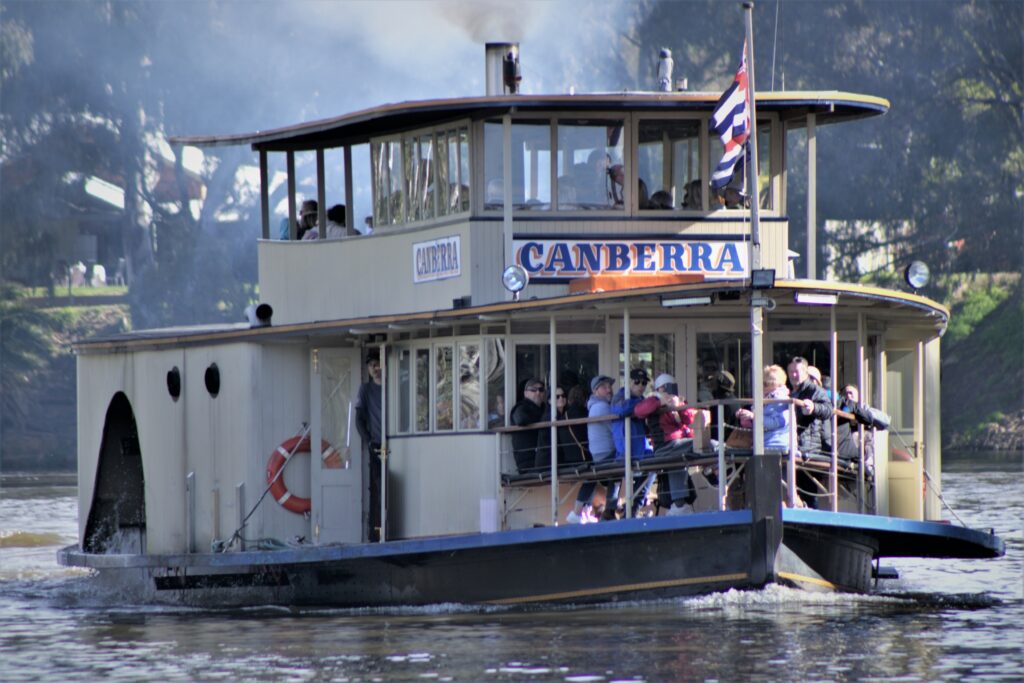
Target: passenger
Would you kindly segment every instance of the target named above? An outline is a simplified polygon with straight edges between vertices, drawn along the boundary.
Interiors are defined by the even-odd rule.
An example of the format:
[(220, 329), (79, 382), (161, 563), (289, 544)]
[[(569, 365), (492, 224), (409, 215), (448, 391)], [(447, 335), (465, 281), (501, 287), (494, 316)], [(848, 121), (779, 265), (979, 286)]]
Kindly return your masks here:
[[(713, 400), (731, 400), (737, 398), (734, 392), (735, 386), (735, 378), (731, 373), (725, 370), (720, 370), (712, 375), (711, 394)], [(724, 420), (723, 439), (728, 440), (736, 423), (736, 413), (738, 408), (737, 404), (724, 404), (721, 409)], [(709, 424), (711, 428), (711, 438), (718, 439), (719, 432), (718, 427), (719, 411), (717, 406), (710, 411)]]
[[(789, 453), (790, 444), (789, 403), (765, 403), (763, 408), (764, 416), (763, 430), (765, 451)], [(765, 399), (784, 399), (789, 397), (789, 391), (786, 385), (786, 372), (778, 365), (764, 367), (763, 390)], [(742, 408), (735, 413), (741, 427), (753, 429), (754, 413), (748, 409)]]
[(505, 403), (503, 394), (498, 394), (491, 397), (491, 408), (488, 415), (488, 429), (505, 426)]
[(382, 428), (381, 418), (382, 410), (381, 365), (377, 356), (370, 356), (366, 362), (368, 380), (360, 386), (356, 403), (356, 425), (363, 442), (363, 452), (367, 454), (367, 461), (369, 466), (368, 489), (369, 494), (368, 535), (370, 542), (378, 542), (381, 524), (380, 505), (382, 462), (381, 458)]
[[(611, 409), (612, 413), (618, 415), (621, 419), (612, 423), (612, 433), (615, 438), (616, 458), (622, 460), (625, 456), (625, 427), (624, 418), (629, 417), (636, 417), (634, 410), (639, 403), (644, 399), (644, 392), (650, 380), (649, 376), (645, 369), (639, 367), (633, 369), (630, 374), (629, 394), (627, 398), (624, 388), (619, 390), (613, 399)], [(642, 419), (635, 419), (631, 424), (630, 440), (631, 444), (631, 457), (638, 460), (651, 451), (647, 448), (645, 431)]]
[(649, 193), (647, 186), (644, 180), (641, 177), (638, 181), (638, 207), (641, 209), (649, 209), (651, 208), (650, 204)]
[(702, 200), (701, 181), (697, 179), (687, 183), (684, 196), (683, 204), (683, 208), (694, 210), (702, 210)]
[(609, 168), (608, 173), (610, 181), (610, 195), (614, 206), (619, 207), (624, 205), (623, 191), (625, 180), (624, 168), (622, 164), (614, 164)]
[[(616, 452), (614, 439), (609, 421), (587, 423), (587, 443), (593, 462), (598, 463), (609, 461), (614, 458)], [(611, 403), (614, 380), (610, 377), (599, 374), (591, 380), (591, 395), (587, 405), (589, 418), (597, 418), (611, 415)], [(574, 505), (574, 509), (567, 514), (566, 523), (577, 524), (582, 521), (582, 513), (584, 506), (589, 504), (598, 482), (583, 482)], [(610, 482), (602, 482), (608, 493), (603, 519), (614, 519), (615, 509), (612, 491), (613, 487)]]
[(330, 207), (327, 213), (327, 225), (326, 238), (331, 239), (344, 237), (347, 233), (346, 222), (346, 206), (341, 204), (337, 204)]
[[(628, 397), (624, 388), (619, 390), (612, 401), (611, 411), (622, 419), (612, 422), (612, 431), (616, 447), (616, 459), (624, 461), (626, 440), (625, 429), (625, 417), (637, 418), (634, 412), (636, 406), (643, 400), (646, 387), (650, 381), (649, 374), (642, 367), (636, 367), (630, 373), (629, 393)], [(630, 436), (631, 460), (640, 460), (652, 452), (648, 446), (643, 420), (638, 418), (631, 420)], [(653, 479), (651, 478), (641, 486), (644, 476), (637, 476), (634, 485), (634, 497), (632, 503), (634, 513), (638, 510), (646, 495), (646, 491)]]
[(723, 192), (722, 199), (726, 209), (736, 209), (745, 208), (745, 198), (740, 189), (732, 186), (727, 186)]
[(885, 413), (859, 401), (859, 389), (853, 385), (846, 385), (842, 391), (837, 406), (838, 410), (853, 415), (853, 421), (841, 416), (837, 421), (837, 448), (839, 457), (849, 462), (859, 461), (860, 453), (860, 430), (857, 425), (864, 425), (864, 461), (866, 469), (871, 470), (874, 464), (874, 429), (888, 429), (889, 418)]
[(307, 232), (317, 227), (318, 219), (318, 201), (309, 199), (302, 202), (297, 232), (296, 240), (302, 240)]
[[(586, 455), (586, 434), (581, 432), (585, 432), (585, 425), (558, 426), (558, 464), (575, 464), (584, 462), (589, 459)], [(581, 404), (582, 390), (576, 385), (568, 392), (561, 385), (555, 391), (556, 416), (558, 420), (574, 419), (587, 416), (586, 406)], [(574, 405), (568, 398), (575, 393), (578, 403)]]
[[(634, 410), (635, 414), (646, 421), (655, 456), (684, 456), (693, 453), (693, 432), (692, 425), (698, 411), (686, 406), (685, 400), (677, 395), (678, 386), (674, 377), (666, 373), (661, 373), (654, 382), (655, 393), (640, 402)], [(693, 512), (692, 504), (697, 499), (697, 493), (686, 469), (671, 471), (660, 481), (667, 483), (671, 504), (668, 515), (677, 515)]]
[[(522, 473), (536, 470), (550, 465), (550, 441), (549, 430), (545, 428), (519, 431), (512, 433), (513, 453), (518, 471)], [(544, 421), (549, 417), (549, 407), (545, 400), (546, 392), (543, 380), (531, 377), (524, 385), (522, 397), (513, 407), (510, 416), (510, 425), (522, 427)]]
[(610, 187), (612, 180), (610, 175), (612, 164), (610, 156), (602, 147), (591, 151), (585, 164), (577, 164), (574, 170), (574, 183), (576, 191), (576, 199), (581, 208), (602, 208), (612, 206), (612, 195)]
[(832, 405), (825, 390), (812, 381), (808, 372), (809, 364), (805, 358), (796, 355), (788, 365), (788, 376), (792, 387), (791, 396), (799, 402), (796, 411), (799, 441), (799, 448), (804, 457), (815, 454), (822, 454), (831, 449), (826, 425), (832, 416)]
[(650, 199), (650, 206), (649, 208), (657, 210), (673, 210), (673, 201), (670, 193), (664, 190), (659, 190), (652, 195)]

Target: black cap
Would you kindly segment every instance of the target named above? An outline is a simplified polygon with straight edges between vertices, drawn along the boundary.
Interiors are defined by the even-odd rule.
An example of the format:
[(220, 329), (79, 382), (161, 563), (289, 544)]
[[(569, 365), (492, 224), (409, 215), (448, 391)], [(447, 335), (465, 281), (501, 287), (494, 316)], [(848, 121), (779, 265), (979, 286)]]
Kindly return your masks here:
[(634, 368), (630, 373), (630, 379), (635, 381), (642, 382), (650, 382), (650, 377), (646, 370), (642, 368)]

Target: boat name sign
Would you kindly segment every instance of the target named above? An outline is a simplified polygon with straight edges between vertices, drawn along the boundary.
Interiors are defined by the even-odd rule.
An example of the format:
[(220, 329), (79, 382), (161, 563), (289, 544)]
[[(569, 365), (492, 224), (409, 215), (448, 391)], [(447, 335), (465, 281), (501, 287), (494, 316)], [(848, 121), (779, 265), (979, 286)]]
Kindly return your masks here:
[(459, 234), (425, 242), (415, 243), (413, 249), (414, 283), (419, 283), (456, 277), (461, 276), (461, 247)]
[(523, 267), (535, 281), (558, 282), (596, 274), (617, 275), (634, 275), (698, 274), (707, 279), (737, 279), (749, 277), (748, 246), (744, 240), (699, 240), (661, 239), (611, 240), (556, 238), (517, 238), (512, 241), (516, 263)]

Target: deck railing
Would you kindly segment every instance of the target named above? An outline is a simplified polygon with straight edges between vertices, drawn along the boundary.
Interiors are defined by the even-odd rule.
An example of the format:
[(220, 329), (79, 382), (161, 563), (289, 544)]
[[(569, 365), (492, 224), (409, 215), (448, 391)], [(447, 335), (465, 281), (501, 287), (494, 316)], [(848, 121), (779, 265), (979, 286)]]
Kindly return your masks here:
[[(836, 410), (832, 418), (832, 443), (829, 451), (801, 454), (799, 450), (795, 398), (765, 399), (765, 404), (782, 403), (787, 405), (789, 431), (788, 446), (783, 454), (786, 459), (784, 501), (789, 508), (802, 505), (800, 493), (812, 498), (828, 498), (828, 510), (839, 511), (839, 481), (840, 467), (837, 438), (837, 422), (838, 418), (854, 420), (851, 414)], [(705, 414), (715, 411), (715, 421), (701, 420), (695, 425), (694, 455), (691, 460), (707, 462), (707, 458), (716, 456), (717, 478), (717, 509), (726, 510), (730, 479), (725, 476), (729, 464), (735, 464), (738, 458), (754, 456), (748, 449), (734, 449), (726, 446), (726, 431), (749, 431), (738, 425), (726, 423), (726, 406), (748, 406), (751, 399), (720, 399), (684, 405), (679, 410), (695, 409)], [(496, 452), (499, 464), (509, 461), (505, 456), (513, 452), (507, 441), (516, 433), (549, 429), (554, 437), (549, 445), (550, 464), (544, 471), (528, 469), (518, 474), (537, 474), (536, 482), (548, 478), (551, 489), (551, 521), (557, 524), (559, 507), (558, 488), (560, 473), (575, 480), (599, 478), (600, 469), (586, 474), (560, 472), (559, 451), (557, 428), (623, 420), (624, 434), (630, 435), (633, 418), (608, 415), (595, 418), (590, 417), (538, 422), (530, 425), (496, 428)], [(625, 485), (625, 516), (632, 517), (633, 483), (637, 470), (647, 471), (632, 453), (632, 438), (624, 438), (624, 453), (621, 475)], [(856, 462), (856, 492), (858, 512), (865, 513), (869, 507), (867, 499), (866, 427), (859, 424), (859, 452)], [(798, 489), (797, 474), (798, 468), (827, 474), (827, 484), (819, 492)], [(686, 464), (687, 459), (665, 467), (666, 471)], [(617, 467), (607, 471), (609, 477), (618, 474)], [(715, 434), (704, 434), (712, 425), (716, 427)], [(820, 472), (818, 464), (827, 464), (827, 472)], [(872, 499), (870, 509), (877, 510), (876, 502)], [(821, 487), (816, 477), (809, 479)]]

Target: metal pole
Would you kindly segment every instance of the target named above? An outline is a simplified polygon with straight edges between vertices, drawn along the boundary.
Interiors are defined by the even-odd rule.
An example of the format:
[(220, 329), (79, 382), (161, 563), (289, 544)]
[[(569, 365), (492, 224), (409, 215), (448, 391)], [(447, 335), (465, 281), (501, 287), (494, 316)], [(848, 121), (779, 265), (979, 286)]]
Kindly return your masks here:
[(326, 239), (326, 202), (325, 157), (323, 148), (318, 148), (316, 152), (317, 182), (318, 206), (318, 233), (319, 239)]
[(352, 149), (350, 144), (344, 147), (345, 191), (346, 208), (345, 229), (345, 235), (354, 235), (359, 233), (355, 229), (355, 207), (353, 189), (352, 156)]
[(811, 279), (817, 279), (816, 260), (816, 117), (815, 113), (809, 113), (807, 119), (807, 175), (808, 179), (807, 200), (807, 224), (806, 247), (807, 269), (806, 278)]
[(830, 493), (832, 501), (831, 506), (833, 512), (837, 512), (839, 495), (838, 484), (838, 448), (837, 429), (838, 425), (836, 412), (837, 408), (837, 393), (836, 389), (838, 360), (838, 340), (836, 316), (836, 308), (833, 304), (830, 308), (830, 373), (833, 385), (831, 395), (832, 413), (831, 422), (832, 426), (830, 480)]
[[(864, 313), (858, 313), (857, 320), (857, 384), (860, 398), (864, 401), (864, 397), (869, 395), (865, 384), (866, 374), (865, 347), (866, 343)], [(862, 425), (859, 425), (860, 443), (859, 453), (860, 457), (858, 472), (858, 509), (861, 514), (865, 512), (866, 504), (865, 457), (864, 437), (865, 431)], [(833, 389), (837, 388), (833, 379)]]
[(259, 166), (261, 190), (261, 235), (263, 240), (270, 239), (270, 220), (269, 197), (268, 187), (269, 185), (268, 160), (266, 151), (261, 149), (259, 152)]
[[(549, 373), (548, 386), (549, 420), (554, 423), (557, 418), (557, 411), (556, 402), (554, 398), (556, 389), (556, 321), (553, 314), (549, 319)], [(558, 469), (557, 456), (557, 427), (552, 423), (549, 429), (550, 439), (551, 504), (552, 523), (558, 525), (558, 484), (557, 473)]]
[(288, 240), (295, 240), (297, 236), (296, 209), (296, 200), (295, 193), (296, 189), (295, 168), (295, 160), (293, 151), (286, 151), (286, 157), (287, 179), (288, 203), (288, 218), (289, 222), (288, 235)]
[(726, 476), (725, 453), (724, 414), (724, 404), (719, 403), (716, 407), (717, 412), (718, 462), (718, 492), (719, 510), (725, 511), (726, 507)]
[(379, 537), (381, 543), (387, 542), (387, 461), (388, 457), (387, 446), (387, 342), (381, 342), (380, 354), (381, 374), (381, 531)]
[[(761, 266), (759, 219), (759, 194), (756, 103), (753, 32), (752, 21), (753, 2), (747, 1), (744, 5), (746, 24), (748, 96), (748, 106), (750, 135), (748, 139), (750, 158), (748, 173), (751, 202), (750, 214), (751, 220), (751, 270), (758, 270)], [(763, 343), (764, 321), (763, 308), (751, 305), (751, 332), (752, 348), (751, 371), (753, 407), (754, 416), (753, 449), (754, 456), (764, 454), (764, 434), (763, 430), (764, 408), (763, 385)]]
[[(633, 484), (631, 458), (632, 460), (631, 443), (631, 419), (627, 416), (624, 421), (624, 463), (625, 515), (627, 519), (632, 517)], [(630, 376), (629, 372), (630, 360), (630, 310), (625, 307), (623, 315), (623, 373), (624, 379), (622, 388), (624, 396), (624, 400), (628, 400)]]

